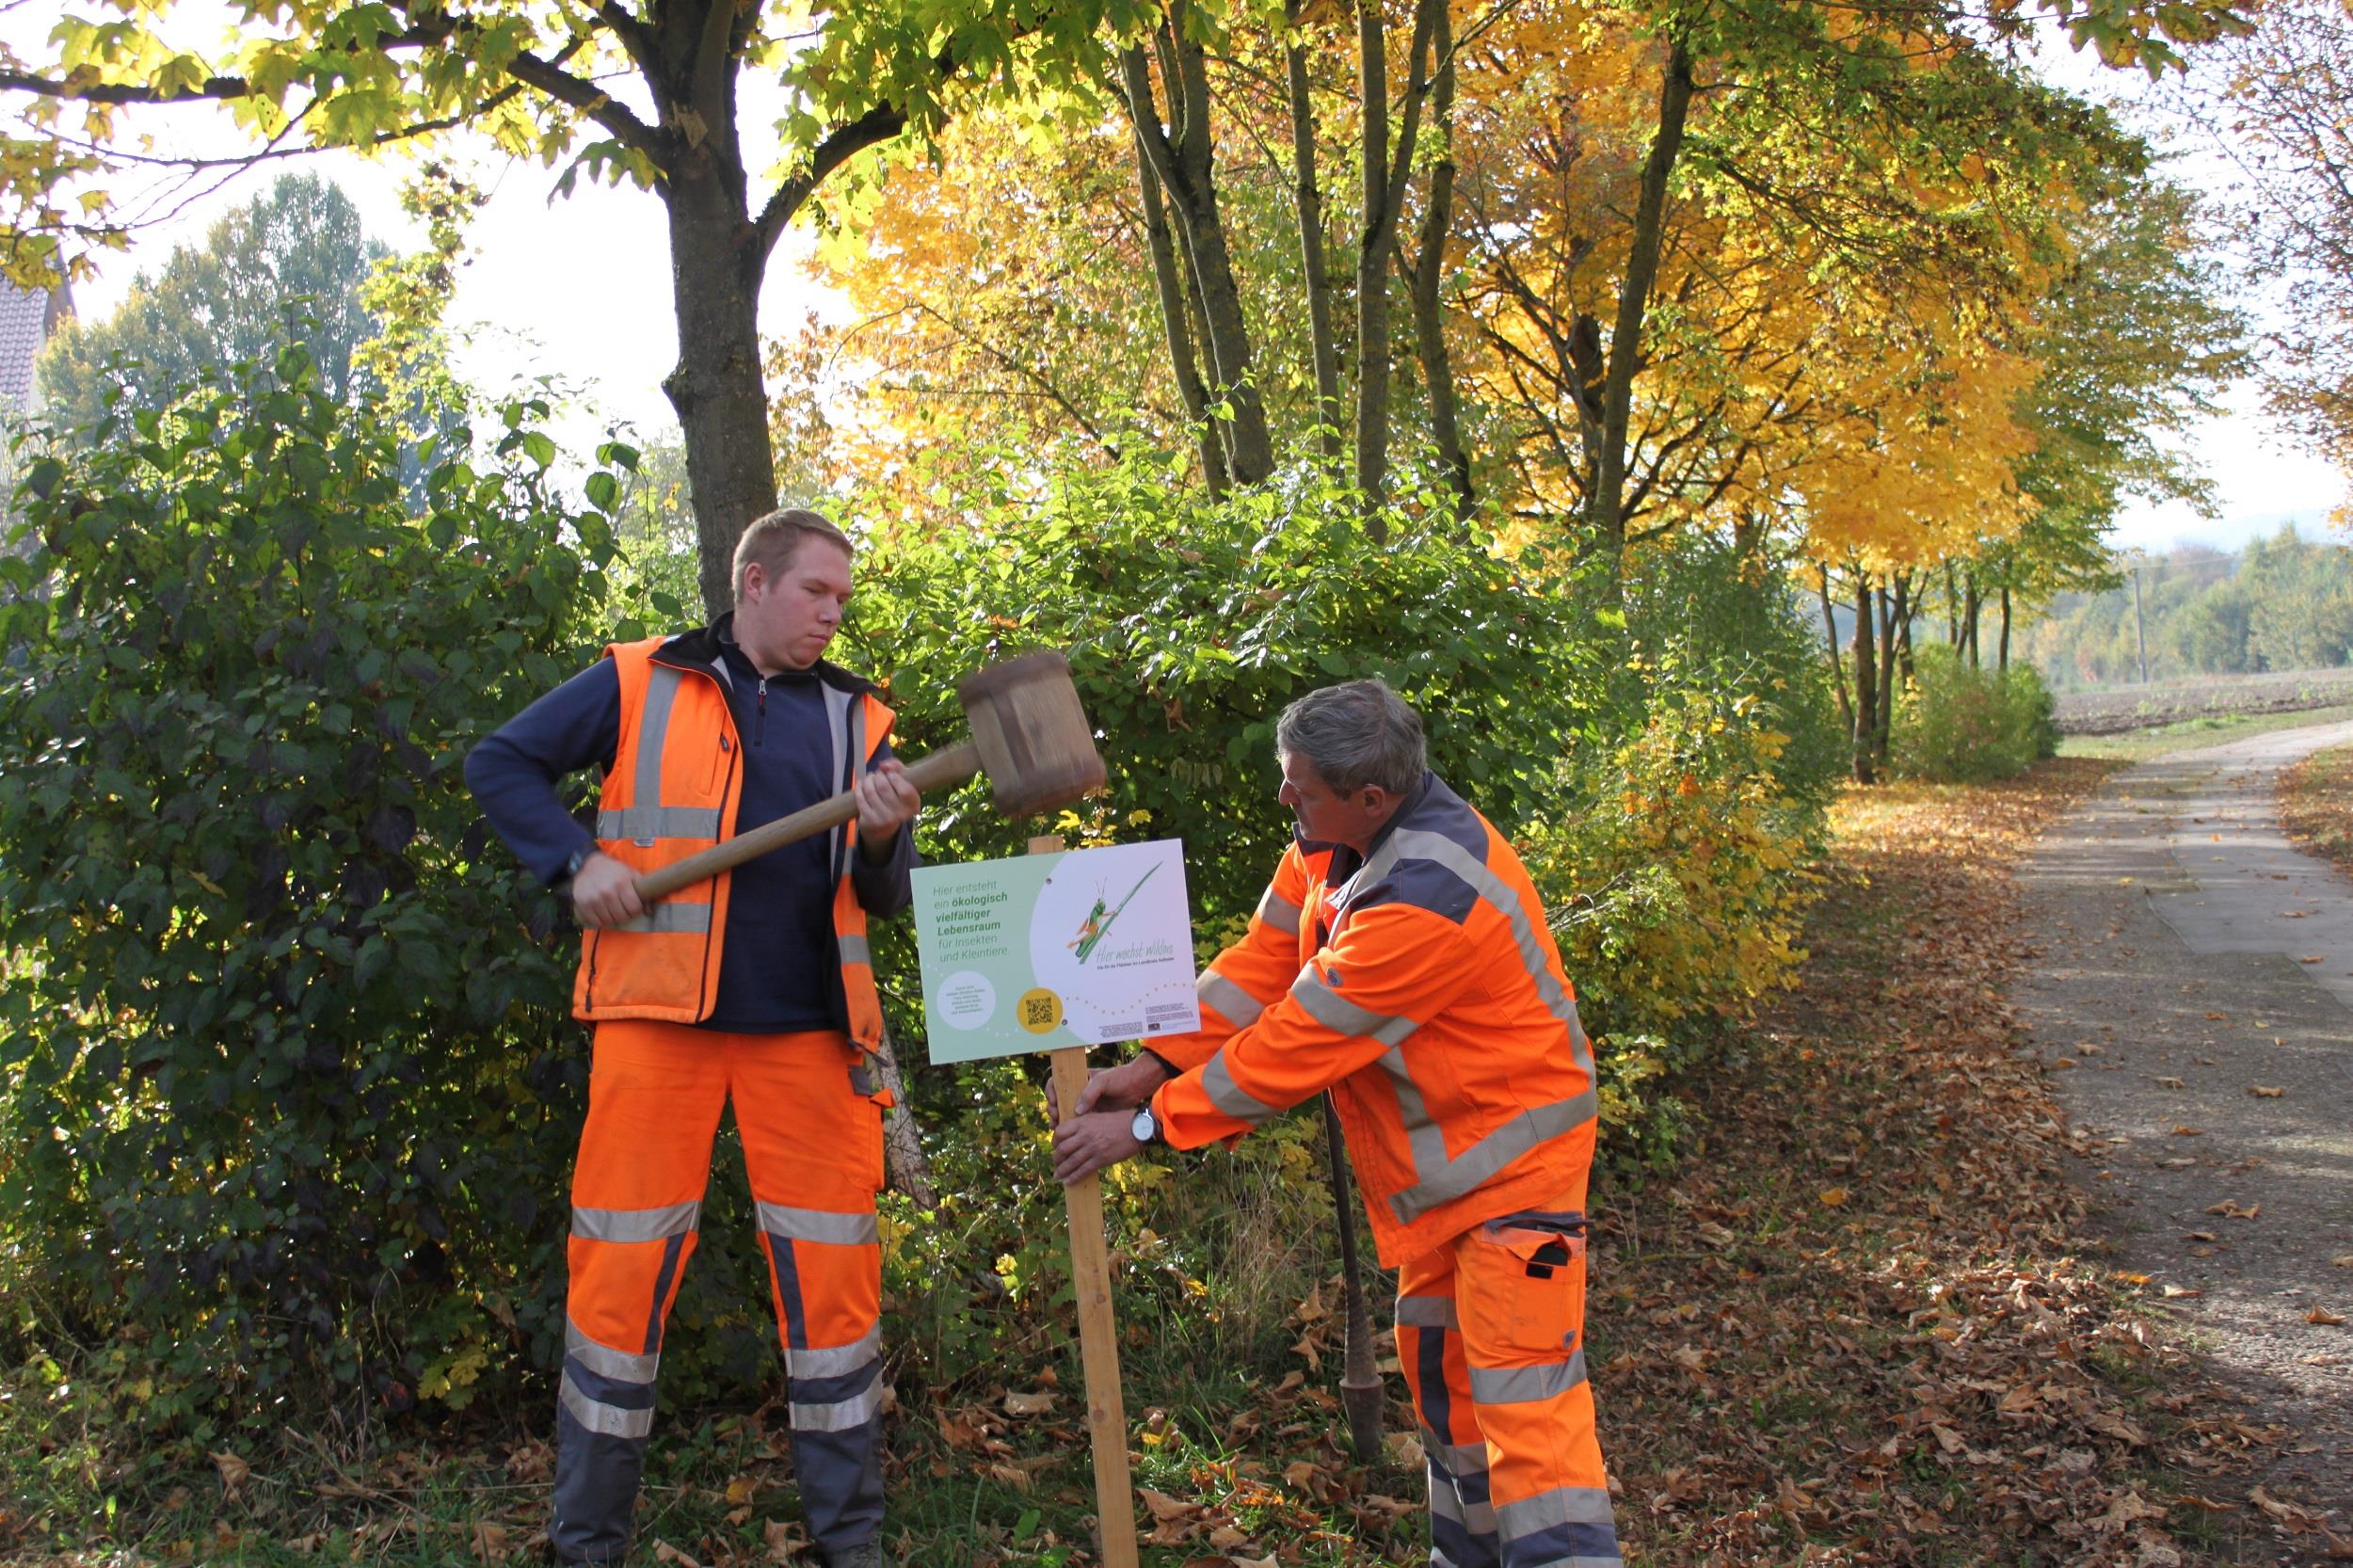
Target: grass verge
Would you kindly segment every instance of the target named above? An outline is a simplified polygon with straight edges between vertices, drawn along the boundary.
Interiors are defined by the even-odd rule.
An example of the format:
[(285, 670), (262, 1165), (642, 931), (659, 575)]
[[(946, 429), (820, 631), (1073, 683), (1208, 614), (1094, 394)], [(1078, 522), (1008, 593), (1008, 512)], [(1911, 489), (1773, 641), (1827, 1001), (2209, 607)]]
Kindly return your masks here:
[(2291, 839), (2353, 874), (2353, 744), (2316, 752), (2285, 771), (2280, 779), (2279, 797), (2283, 824)]
[[(2270, 1560), (2268, 1518), (2242, 1498), (2249, 1454), (2279, 1441), (2215, 1395), (2138, 1312), (2139, 1284), (2102, 1266), (2063, 1166), (2070, 1134), (2000, 991), (2023, 965), (2010, 869), (2042, 824), (2098, 783), (2105, 764), (2064, 758), (2016, 782), (1982, 788), (1896, 786), (1848, 796), (1800, 990), (1772, 1000), (1752, 1028), (1684, 1089), (1698, 1131), (1678, 1170), (1598, 1183), (1589, 1356), (1629, 1561), (1643, 1564), (2168, 1564)], [(171, 1562), (474, 1564), (521, 1560), (537, 1546), (550, 1460), (540, 1410), (365, 1432), (290, 1432), (267, 1453), (136, 1448), (79, 1421), (68, 1368), (43, 1356), (0, 1388), (0, 1561), (93, 1568)], [(1319, 1288), (1291, 1313), (1298, 1339), (1289, 1367), (1214, 1358), (1181, 1321), (1127, 1324), (1124, 1368), (1148, 1568), (1289, 1564), (1345, 1568), (1422, 1560), (1426, 1549), (1415, 1444), (1401, 1434), (1379, 1464), (1355, 1464), (1338, 1448), (1330, 1291)], [(984, 1380), (910, 1397), (892, 1420), (890, 1539), (905, 1562), (945, 1568), (1084, 1568), (1094, 1502), (1068, 1344), (1043, 1342)], [(657, 1439), (632, 1562), (698, 1567), (808, 1561), (776, 1404), (666, 1414)]]

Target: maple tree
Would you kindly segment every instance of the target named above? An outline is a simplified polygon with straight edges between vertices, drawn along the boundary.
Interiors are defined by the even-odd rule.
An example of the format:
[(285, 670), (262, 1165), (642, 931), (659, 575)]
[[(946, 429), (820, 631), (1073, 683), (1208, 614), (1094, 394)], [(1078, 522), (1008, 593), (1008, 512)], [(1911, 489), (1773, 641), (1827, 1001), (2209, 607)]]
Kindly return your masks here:
[[(317, 0), (238, 0), (231, 40), (212, 50), (191, 41), (184, 8), (124, 2), (104, 21), (63, 16), (41, 60), (0, 47), (0, 90), (25, 106), (28, 133), (0, 141), (0, 199), (10, 215), (0, 233), (10, 276), (31, 284), (88, 271), (92, 248), (126, 243), (112, 196), (121, 173), (148, 158), (131, 141), (126, 109), (209, 103), (223, 105), (265, 156), (317, 146), (375, 151), (475, 132), (502, 151), (561, 168), (560, 191), (583, 178), (634, 182), (660, 200), (670, 240), (680, 360), (663, 384), (683, 427), (698, 527), (703, 597), (714, 614), (729, 600), (727, 562), (740, 527), (777, 501), (757, 322), (760, 284), (784, 229), (859, 154), (901, 136), (930, 137), (967, 101), (994, 90), (1051, 91), (1092, 43), (1105, 9), (1090, 2), (1041, 11), (1011, 0), (979, 0), (943, 15), (921, 4), (874, 4), (812, 18), (799, 7), (696, 0), (651, 5), (396, 0), (354, 6)], [(755, 168), (744, 90), (753, 75), (773, 77), (780, 93), (775, 166)], [(1132, 24), (1134, 12), (1115, 6), (1114, 24)]]

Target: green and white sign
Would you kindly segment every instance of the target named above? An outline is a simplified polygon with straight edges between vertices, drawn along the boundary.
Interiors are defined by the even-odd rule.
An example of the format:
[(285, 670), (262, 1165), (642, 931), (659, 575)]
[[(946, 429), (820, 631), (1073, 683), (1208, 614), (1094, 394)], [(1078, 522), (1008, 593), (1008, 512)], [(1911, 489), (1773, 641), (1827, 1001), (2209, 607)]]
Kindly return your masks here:
[(932, 1061), (952, 1062), (1183, 1033), (1200, 1028), (1190, 918), (1180, 841), (1171, 840), (961, 865), (920, 868), (914, 873), (915, 910)]

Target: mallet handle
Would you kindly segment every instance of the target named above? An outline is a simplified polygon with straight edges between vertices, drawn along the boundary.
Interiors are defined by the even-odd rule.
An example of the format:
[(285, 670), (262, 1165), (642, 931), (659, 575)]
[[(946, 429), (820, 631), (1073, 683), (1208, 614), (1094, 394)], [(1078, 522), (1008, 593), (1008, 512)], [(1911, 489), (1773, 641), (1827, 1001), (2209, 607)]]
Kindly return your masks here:
[[(846, 792), (771, 822), (635, 879), (635, 888), (641, 900), (649, 903), (777, 848), (810, 838), (854, 820), (856, 814), (856, 795)], [(955, 786), (980, 772), (979, 753), (971, 743), (964, 743), (920, 759), (905, 767), (905, 778), (920, 792)]]

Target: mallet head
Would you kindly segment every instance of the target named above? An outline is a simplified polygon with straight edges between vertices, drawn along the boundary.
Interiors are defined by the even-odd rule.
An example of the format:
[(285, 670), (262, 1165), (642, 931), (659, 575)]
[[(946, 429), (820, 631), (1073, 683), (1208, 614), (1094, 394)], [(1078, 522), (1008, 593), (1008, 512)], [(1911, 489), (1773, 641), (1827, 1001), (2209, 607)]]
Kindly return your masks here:
[(998, 810), (1016, 820), (1074, 801), (1105, 783), (1106, 769), (1094, 743), (1092, 728), (1075, 690), (1065, 658), (1060, 652), (1045, 649), (989, 665), (963, 679), (957, 689)]

